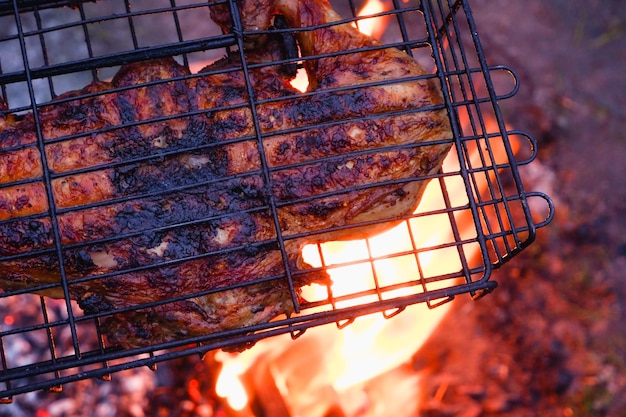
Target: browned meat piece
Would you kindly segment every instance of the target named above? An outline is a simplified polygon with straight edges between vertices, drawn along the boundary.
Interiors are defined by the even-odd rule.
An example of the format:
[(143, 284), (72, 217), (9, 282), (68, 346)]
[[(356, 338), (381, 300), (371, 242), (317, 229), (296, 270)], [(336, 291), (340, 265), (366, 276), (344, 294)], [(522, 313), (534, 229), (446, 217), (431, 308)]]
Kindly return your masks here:
[[(272, 66), (257, 67), (248, 70), (253, 96), (249, 96), (240, 62), (232, 57), (206, 69), (194, 78), (171, 58), (124, 66), (110, 83), (97, 82), (37, 109), (45, 146), (45, 160), (52, 179), (51, 198), (54, 204), (64, 264), (57, 259), (41, 155), (38, 150), (34, 114), (0, 120), (0, 286), (5, 291), (26, 290), (53, 297), (64, 297), (59, 271), (62, 266), (68, 277), (69, 294), (89, 314), (102, 314), (103, 328), (109, 343), (130, 347), (152, 344), (265, 322), (295, 309), (287, 273), (295, 290), (310, 282), (327, 280), (325, 272), (310, 269), (301, 259), (301, 248), (307, 243), (366, 236), (392, 226), (391, 220), (415, 210), (427, 181), (419, 178), (437, 172), (452, 142), (449, 124), (437, 83), (405, 53), (392, 48), (344, 52), (378, 44), (346, 24), (297, 33), (303, 56), (342, 53), (305, 61), (311, 85), (307, 94), (298, 93)], [(292, 27), (305, 27), (336, 21), (338, 17), (323, 0), (280, 0), (274, 5)]]

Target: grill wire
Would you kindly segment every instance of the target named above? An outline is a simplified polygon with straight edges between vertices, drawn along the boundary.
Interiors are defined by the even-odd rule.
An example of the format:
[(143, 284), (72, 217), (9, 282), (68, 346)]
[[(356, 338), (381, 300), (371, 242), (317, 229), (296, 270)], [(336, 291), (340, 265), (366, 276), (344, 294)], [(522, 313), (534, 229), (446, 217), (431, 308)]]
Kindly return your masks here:
[[(435, 307), (465, 293), (477, 298), (496, 287), (490, 273), (534, 241), (536, 229), (549, 224), (554, 210), (548, 196), (523, 189), (518, 167), (530, 163), (537, 156), (534, 140), (524, 133), (507, 129), (497, 102), (515, 95), (518, 82), (511, 68), (487, 65), (467, 1), (433, 0), (405, 2), (393, 1), (393, 8), (377, 14), (389, 23), (381, 43), (407, 51), (434, 74), (443, 87), (445, 108), (451, 116), (453, 136), (452, 157), (460, 168), (429, 176), (440, 189), (440, 206), (398, 219), (412, 242), (415, 225), (444, 217), (454, 241), (412, 247), (403, 253), (369, 254), (355, 262), (370, 265), (373, 277), (371, 287), (335, 296), (329, 288), (327, 298), (303, 302), (293, 291), (293, 273), (287, 265), (282, 276), (259, 277), (259, 281), (289, 280), (297, 314), (267, 323), (133, 349), (105, 345), (99, 323), (108, 313), (86, 314), (69, 297), (69, 287), (76, 281), (69, 279), (61, 261), (59, 269), (64, 299), (58, 300), (20, 290), (0, 292), (0, 400), (9, 403), (14, 395), (36, 390), (61, 390), (62, 384), (90, 377), (109, 379), (114, 372), (140, 366), (156, 367), (156, 363), (183, 356), (252, 343), (260, 339), (284, 333), (298, 337), (311, 327), (335, 322), (341, 328), (364, 314), (381, 313), (388, 318), (419, 302)], [(112, 78), (120, 65), (173, 55), (184, 67), (221, 58), (229, 50), (238, 50), (245, 34), (236, 18), (233, 33), (224, 34), (210, 21), (207, 2), (114, 0), (105, 3), (74, 1), (0, 1), (0, 50), (0, 92), (6, 105), (0, 112), (1, 117), (23, 117), (64, 92), (79, 89), (93, 81)], [(386, 287), (376, 281), (376, 264), (395, 258), (412, 259), (414, 266), (403, 281)], [(63, 260), (68, 247), (61, 243), (57, 216), (75, 209), (57, 209), (49, 197), (50, 213), (29, 215), (27, 220), (50, 216), (53, 225), (54, 249), (42, 249), (38, 252)], [(441, 251), (455, 254), (446, 271), (432, 275), (424, 271), (423, 261), (427, 255)], [(332, 4), (348, 22), (360, 22), (355, 13), (365, 2), (336, 0)], [(544, 220), (535, 220), (528, 206), (533, 198), (548, 207)], [(0, 256), (2, 265), (30, 256), (34, 253)], [(498, 94), (494, 85), (494, 79), (505, 79), (510, 91)], [(34, 180), (20, 180), (0, 185), (0, 194), (10, 187), (30, 184)], [(44, 170), (43, 181), (47, 190), (51, 190), (54, 173)], [(290, 237), (279, 234), (276, 243), (287, 260), (283, 242)], [(123, 165), (149, 160), (154, 154), (123, 161)], [(459, 183), (466, 196), (456, 196), (448, 190)], [(38, 150), (44, 156), (44, 142), (38, 125)], [(478, 248), (479, 258), (464, 255), (470, 247)], [(201, 223), (202, 219), (166, 227), (186, 227)], [(473, 227), (470, 234), (459, 225), (464, 218)], [(324, 245), (317, 244), (317, 257), (324, 260)], [(409, 289), (409, 295), (394, 296), (399, 288)], [(271, 176), (266, 164), (261, 169), (265, 179)], [(282, 64), (291, 65), (297, 60), (287, 56)], [(345, 300), (358, 300), (349, 307), (341, 306)], [(174, 301), (164, 299), (141, 308)], [(34, 353), (37, 349), (46, 351), (44, 359)], [(95, 280), (99, 277), (80, 277), (78, 281)], [(10, 219), (0, 221), (0, 228), (10, 224)], [(38, 288), (44, 290), (60, 285), (52, 284)], [(27, 147), (10, 147), (9, 151), (18, 151)], [(54, 141), (74, 139), (83, 133)], [(234, 9), (236, 0), (226, 1)], [(276, 206), (269, 205), (276, 218)], [(478, 150), (478, 160), (470, 153)], [(255, 112), (252, 120), (258, 126)]]

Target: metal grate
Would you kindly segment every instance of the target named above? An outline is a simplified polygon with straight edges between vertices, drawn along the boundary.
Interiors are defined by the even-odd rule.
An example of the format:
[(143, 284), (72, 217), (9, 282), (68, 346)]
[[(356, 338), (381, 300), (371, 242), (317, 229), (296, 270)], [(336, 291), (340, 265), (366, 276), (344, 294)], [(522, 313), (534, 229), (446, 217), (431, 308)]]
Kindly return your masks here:
[[(66, 267), (85, 251), (125, 241), (150, 239), (172, 230), (194, 230), (238, 213), (192, 215), (143, 230), (139, 223), (133, 230), (76, 243), (62, 242), (60, 218), (68, 213), (201, 189), (209, 184), (221, 184), (246, 177), (246, 172), (219, 178), (201, 178), (191, 183), (172, 183), (161, 188), (70, 208), (56, 207), (52, 191), (56, 180), (96, 171), (90, 167), (73, 168), (61, 174), (45, 169), (35, 178), (17, 177), (0, 184), (0, 193), (41, 183), (51, 210), (0, 220), (0, 234), (24, 233), (24, 254), (0, 249), (0, 282), (5, 281), (12, 264), (37, 259), (41, 270), (56, 265), (57, 280), (0, 291), (0, 397), (9, 402), (14, 395), (40, 389), (57, 390), (65, 383), (91, 377), (109, 378), (116, 371), (144, 365), (152, 367), (171, 358), (250, 344), (260, 339), (287, 332), (298, 338), (309, 327), (335, 322), (341, 328), (364, 314), (381, 313), (390, 318), (416, 302), (435, 307), (467, 292), (475, 298), (495, 288), (490, 273), (532, 242), (537, 228), (549, 224), (554, 210), (547, 195), (524, 191), (518, 168), (536, 158), (535, 141), (524, 133), (506, 127), (497, 102), (514, 95), (519, 85), (511, 69), (486, 63), (467, 1), (433, 0), (385, 1), (386, 9), (374, 15), (387, 23), (380, 47), (395, 47), (407, 52), (431, 72), (423, 77), (439, 81), (444, 97), (443, 107), (451, 117), (452, 137), (445, 140), (453, 146), (442, 170), (431, 175), (401, 181), (430, 181), (426, 200), (413, 215), (393, 217), (385, 221), (396, 224), (393, 237), (386, 235), (340, 244), (316, 243), (315, 235), (354, 228), (352, 224), (293, 235), (283, 232), (276, 212), (286, 204), (271, 198), (256, 206), (240, 206), (242, 213), (267, 212), (277, 225), (276, 237), (219, 249), (177, 254), (157, 264), (130, 262), (120, 270), (96, 275), (80, 275)], [(192, 112), (83, 131), (45, 139), (37, 116), (53, 99), (56, 106), (78, 99), (64, 93), (77, 90), (92, 82), (112, 79), (122, 64), (172, 56), (192, 73), (174, 78), (174, 82), (194, 77), (200, 67), (241, 49), (250, 36), (235, 17), (233, 33), (224, 33), (211, 19), (207, 2), (111, 0), (106, 2), (56, 1), (0, 1), (0, 116), (4, 122), (35, 116), (36, 140), (30, 144), (1, 145), (0, 164), (6, 164), (5, 154), (33, 151), (42, 156), (50, 145), (74, 140), (82, 146), (89, 146), (86, 138), (123, 129), (139, 129), (181, 118), (198, 116)], [(263, 283), (287, 286), (296, 314), (263, 323), (131, 348), (108, 345), (102, 333), (102, 323), (115, 314), (145, 309)], [(146, 273), (186, 262), (236, 252), (256, 258), (267, 249), (279, 254), (281, 267), (243, 282), (234, 281), (215, 288), (108, 311), (83, 311), (70, 295), (78, 284), (95, 285), (125, 273)], [(219, 144), (190, 142), (164, 150), (135, 155), (131, 152), (105, 166), (122, 172), (140, 163), (159, 164), (181, 154), (220, 154)], [(342, 280), (337, 273), (350, 267), (364, 278), (343, 291), (327, 283), (303, 299), (295, 292), (299, 276), (329, 271), (335, 283)], [(315, 242), (307, 247), (310, 268), (294, 270), (284, 246), (301, 237)], [(335, 0), (333, 6), (349, 23), (365, 24), (357, 14), (365, 2)], [(28, 241), (24, 227), (34, 228), (46, 218), (50, 225), (50, 243), (37, 247)], [(255, 131), (249, 138), (230, 137), (228, 144), (263, 141), (257, 113), (251, 112)], [(302, 64), (303, 58), (287, 53), (277, 61), (287, 72)], [(260, 33), (290, 42), (290, 30), (278, 26)], [(530, 201), (546, 206), (541, 221), (529, 211)], [(254, 175), (268, 180), (274, 171), (264, 162)], [(212, 111), (236, 112), (250, 104), (229, 105)], [(260, 66), (240, 57), (244, 71)], [(85, 98), (96, 97), (106, 92), (81, 90)], [(376, 115), (361, 115), (352, 120), (376, 120)], [(355, 186), (342, 191), (368, 191), (368, 186)], [(347, 257), (336, 258), (337, 246), (342, 246)], [(378, 221), (371, 220), (358, 225), (378, 227)], [(222, 2), (235, 11), (235, 0)], [(272, 101), (260, 97), (255, 104)], [(375, 186), (396, 184), (392, 180)], [(254, 91), (246, 79), (248, 93)]]

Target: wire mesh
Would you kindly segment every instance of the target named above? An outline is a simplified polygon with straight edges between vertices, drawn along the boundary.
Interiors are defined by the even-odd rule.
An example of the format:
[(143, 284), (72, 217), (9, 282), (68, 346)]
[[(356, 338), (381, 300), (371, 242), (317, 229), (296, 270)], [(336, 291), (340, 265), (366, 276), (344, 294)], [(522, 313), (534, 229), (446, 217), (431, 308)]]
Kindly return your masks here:
[[(333, 322), (342, 328), (363, 314), (381, 313), (389, 319), (410, 304), (428, 303), (432, 308), (467, 292), (475, 298), (495, 288), (490, 273), (532, 242), (537, 228), (549, 223), (553, 210), (548, 196), (524, 191), (518, 168), (536, 158), (536, 144), (527, 134), (507, 128), (497, 102), (514, 95), (518, 87), (512, 69), (487, 65), (467, 1), (385, 1), (381, 11), (358, 17), (366, 1), (332, 2), (344, 20), (330, 24), (348, 23), (362, 29), (373, 16), (384, 29), (379, 44), (365, 49), (399, 48), (430, 71), (419, 78), (437, 81), (443, 93), (443, 105), (451, 121), (451, 136), (438, 141), (452, 148), (441, 170), (424, 177), (381, 181), (375, 186), (402, 186), (410, 182), (430, 181), (420, 207), (411, 215), (393, 215), (383, 221), (367, 219), (355, 226), (383, 230), (377, 237), (323, 243), (323, 234), (354, 231), (355, 224), (332, 225), (322, 230), (289, 232), (277, 214), (296, 203), (268, 197), (261, 192), (280, 170), (304, 170), (310, 162), (286, 163), (284, 167), (271, 167), (263, 155), (263, 142), (273, 135), (299, 133), (332, 127), (338, 122), (331, 120), (263, 134), (255, 108), (286, 99), (259, 95), (246, 76), (242, 101), (176, 114), (161, 114), (97, 126), (88, 113), (72, 105), (78, 98), (100, 106), (106, 98), (132, 94), (137, 87), (111, 85), (122, 65), (173, 56), (188, 71), (148, 81), (141, 87), (162, 90), (204, 75), (227, 74), (233, 70), (213, 64), (232, 52), (241, 57), (240, 71), (247, 75), (270, 64), (245, 61), (244, 44), (259, 33), (289, 43), (294, 30), (279, 26), (249, 33), (233, 12), (234, 29), (228, 32), (213, 23), (208, 2), (111, 0), (107, 2), (58, 1), (54, 2), (0, 1), (0, 131), (32, 116), (35, 128), (29, 143), (2, 143), (0, 162), (4, 179), (0, 189), (7, 202), (16, 190), (29, 189), (41, 198), (46, 210), (29, 210), (29, 201), (12, 201), (22, 215), (15, 218), (4, 214), (0, 219), (2, 282), (14, 282), (0, 294), (0, 394), (7, 402), (14, 395), (40, 389), (57, 390), (65, 383), (89, 377), (109, 378), (113, 372), (219, 348), (236, 348), (284, 332), (298, 338), (307, 328)], [(217, 297), (226, 290), (250, 292), (252, 287), (289, 294), (295, 313), (210, 333), (195, 334), (124, 348), (107, 342), (102, 324), (114, 316), (165, 308), (203, 297)], [(79, 205), (60, 206), (54, 192), (72, 187), (72, 179), (79, 176), (115, 175), (118, 185), (137, 177), (138, 165), (171, 168), (182, 155), (204, 166), (221, 157), (224, 147), (244, 144), (259, 145), (262, 162), (252, 170), (213, 177), (186, 171), (179, 177), (162, 177), (156, 185), (127, 184), (129, 191), (104, 200), (96, 186)], [(244, 280), (171, 292), (172, 296), (102, 309), (102, 293), (118, 291), (131, 298), (137, 290), (106, 286), (122, 275), (149, 276), (155, 288), (167, 286), (180, 265), (194, 264), (198, 275), (234, 253), (255, 264), (276, 256), (275, 267)], [(167, 143), (167, 137), (153, 135), (142, 151), (111, 139), (116, 158), (101, 154), (101, 165), (81, 165), (81, 159), (56, 161), (65, 145), (88, 153), (95, 136), (127, 136), (136, 141), (151, 135), (137, 134), (185, 120), (241, 112), (251, 108), (252, 125), (245, 136), (233, 135), (218, 143), (198, 140), (190, 127), (184, 140)], [(275, 233), (217, 247), (198, 248), (208, 234), (215, 240), (221, 222), (256, 219), (260, 216), (272, 223)], [(105, 223), (95, 236), (67, 238), (68, 216), (96, 216), (99, 209), (115, 207), (125, 223), (121, 230)], [(231, 187), (238, 183), (239, 200), (230, 202), (235, 208), (218, 214), (182, 198)], [(295, 268), (286, 247), (299, 239), (311, 240), (303, 249), (308, 266)], [(113, 250), (133, 244), (148, 248), (162, 260), (110, 254)], [(45, 167), (31, 175), (19, 174), (28, 170), (10, 165), (11, 154), (44, 167), (67, 164), (63, 172)], [(289, 72), (311, 59), (286, 52), (271, 63)], [(158, 202), (175, 197), (173, 204), (187, 204), (186, 215), (167, 218)], [(40, 114), (64, 106), (62, 121), (50, 129), (40, 120)], [(314, 274), (331, 276), (333, 281), (308, 285), (303, 294), (296, 290), (302, 279)], [(322, 196), (331, 199), (351, 191), (368, 193), (372, 184), (356, 184)], [(545, 200), (546, 214), (538, 221), (529, 210), (528, 199)], [(375, 122), (388, 114), (351, 116), (349, 122)], [(83, 272), (94, 263), (112, 264), (108, 271), (95, 274)], [(196, 249), (175, 246), (164, 238), (172, 233)], [(493, 81), (501, 78), (509, 90), (497, 92)], [(320, 194), (301, 198), (297, 203), (319, 202)], [(346, 85), (329, 91), (339, 93), (355, 88)], [(235, 0), (220, 3), (236, 11)], [(71, 118), (81, 129), (63, 125)], [(224, 120), (220, 128), (236, 130)], [(353, 156), (374, 155), (370, 149)], [(351, 52), (335, 51), (330, 58)], [(425, 111), (417, 106), (406, 113)], [(74, 294), (84, 291), (79, 303)], [(23, 272), (15, 266), (31, 265)], [(400, 144), (386, 150), (402, 150)]]

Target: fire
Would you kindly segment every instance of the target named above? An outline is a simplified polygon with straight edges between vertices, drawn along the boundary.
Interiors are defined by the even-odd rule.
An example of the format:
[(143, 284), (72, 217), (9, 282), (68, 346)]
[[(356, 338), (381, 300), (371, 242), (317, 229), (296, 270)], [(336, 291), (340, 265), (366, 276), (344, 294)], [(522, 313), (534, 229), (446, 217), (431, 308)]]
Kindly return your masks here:
[(303, 68), (299, 68), (296, 74), (296, 76), (290, 83), (293, 87), (302, 92), (306, 92), (307, 89), (309, 84), (308, 78), (306, 72)]
[(215, 359), (222, 361), (224, 365), (221, 370), (220, 375), (215, 388), (217, 395), (223, 398), (227, 399), (229, 406), (235, 410), (239, 411), (244, 409), (248, 403), (248, 396), (244, 386), (241, 382), (240, 377), (246, 370), (246, 364), (242, 361), (228, 361), (228, 358), (223, 358), (225, 352), (218, 352)]
[[(244, 409), (249, 399), (240, 377), (256, 363), (265, 361), (280, 393), (288, 404), (291, 416), (314, 417), (326, 414), (329, 405), (340, 404), (345, 415), (366, 415), (356, 409), (367, 400), (363, 386), (373, 378), (399, 368), (414, 355), (449, 311), (453, 303), (448, 303), (431, 310), (423, 303), (410, 306), (401, 314), (388, 320), (382, 313), (360, 317), (340, 331), (335, 326), (322, 326), (308, 329), (305, 335), (295, 340), (285, 335), (262, 340), (252, 349), (236, 354), (218, 352), (215, 357), (225, 365), (218, 378), (218, 392), (234, 410)], [(333, 281), (332, 292), (334, 296), (348, 295), (371, 287), (373, 274), (381, 287), (404, 281), (409, 277), (431, 277), (462, 269), (461, 259), (456, 246), (414, 254), (414, 248), (434, 247), (455, 241), (448, 214), (435, 215), (431, 213), (445, 207), (441, 185), (437, 180), (431, 180), (416, 213), (429, 213), (427, 216), (413, 218), (377, 236), (364, 240), (332, 242), (304, 247), (303, 258), (314, 267), (325, 266)], [(506, 162), (504, 148), (498, 145), (498, 137), (490, 140), (496, 160), (491, 160), (483, 153), (484, 143), (477, 141), (475, 149), (471, 150), (469, 164), (474, 167), (484, 165), (484, 159), (495, 165)], [(453, 176), (444, 179), (446, 187), (445, 194), (454, 208), (469, 204), (465, 185), (461, 178)], [(384, 30), (386, 16), (378, 16), (357, 21), (360, 32), (379, 38)], [(309, 301), (327, 300), (327, 287), (313, 284), (303, 289), (303, 297)], [(382, 0), (369, 0), (359, 12), (359, 17), (383, 13), (389, 7)], [(474, 224), (468, 212), (466, 218), (459, 218), (461, 239), (473, 239), (477, 236)], [(453, 150), (444, 162), (443, 172), (459, 172), (459, 159)], [(336, 308), (376, 302), (376, 296), (339, 301)], [(385, 294), (386, 298), (413, 295), (425, 289), (405, 287)], [(308, 84), (305, 71), (301, 69), (292, 85), (301, 91), (306, 91)], [(466, 260), (478, 255), (480, 246), (476, 244), (463, 247)], [(497, 121), (486, 119), (485, 132), (499, 132)], [(428, 284), (428, 291), (455, 284), (444, 280)], [(458, 109), (463, 129), (469, 126), (469, 115)], [(400, 384), (417, 386), (418, 376), (407, 377)], [(488, 178), (477, 178), (476, 189), (486, 188)], [(408, 390), (411, 402), (417, 402), (415, 390)], [(419, 258), (420, 272), (416, 266), (415, 256)]]
[[(375, 17), (367, 18), (358, 21), (357, 26), (359, 31), (376, 39), (380, 38), (384, 31), (386, 26), (386, 16), (379, 16)], [(388, 3), (386, 3), (381, 0), (369, 0), (359, 11), (356, 16), (360, 17), (374, 15), (387, 11), (390, 8)]]
[[(292, 415), (317, 417), (326, 411), (319, 409), (321, 403), (328, 405), (328, 396), (331, 391), (335, 399), (345, 410), (355, 405), (345, 404), (346, 398), (354, 398), (359, 387), (368, 381), (405, 363), (420, 348), (450, 309), (453, 303), (448, 303), (431, 310), (424, 304), (410, 306), (402, 314), (387, 320), (382, 314), (360, 317), (341, 331), (332, 326), (322, 326), (309, 329), (305, 335), (295, 340), (285, 335), (259, 341), (253, 349), (237, 354), (219, 352), (217, 358), (224, 363), (224, 371), (219, 375), (220, 393), (235, 410), (244, 407), (248, 397), (239, 378), (257, 361), (269, 361), (272, 375), (282, 395), (290, 404)], [(381, 286), (405, 280), (407, 276), (419, 276), (413, 256), (392, 256), (393, 254), (410, 252), (413, 247), (427, 247), (454, 241), (449, 215), (429, 215), (403, 223), (377, 236), (364, 240), (334, 242), (306, 246), (303, 252), (306, 261), (314, 266), (321, 266), (323, 261), (333, 281), (333, 295), (351, 294), (371, 284), (373, 268)], [(461, 269), (460, 257), (455, 247), (447, 249), (419, 253), (419, 258), (423, 276), (427, 277)], [(417, 213), (429, 213), (443, 206), (443, 192), (438, 181), (434, 180), (427, 187)], [(446, 186), (446, 193), (454, 207), (468, 204), (464, 181), (450, 176)], [(459, 219), (461, 239), (472, 239), (477, 235), (469, 213), (467, 218)], [(324, 300), (327, 296), (325, 286), (312, 285), (304, 289), (303, 296), (310, 300)], [(505, 163), (506, 154), (500, 138), (492, 138), (490, 144), (495, 158), (494, 165)], [(470, 166), (480, 166), (484, 146), (479, 140), (470, 154)], [(457, 155), (453, 150), (443, 164), (443, 172), (455, 172), (459, 170)], [(337, 308), (376, 301), (368, 298), (357, 298), (337, 304)], [(390, 297), (398, 297), (415, 293), (416, 289), (404, 288), (386, 295)], [(465, 248), (465, 256), (469, 259), (478, 254), (478, 244)], [(486, 131), (495, 133), (498, 129), (495, 120), (485, 119)], [(476, 188), (483, 189), (487, 186), (487, 178), (477, 178)], [(463, 126), (469, 126), (468, 115), (459, 114)], [(512, 140), (513, 152), (517, 152), (520, 144)], [(450, 281), (439, 282), (440, 287), (451, 286)], [(429, 284), (428, 290), (437, 289), (434, 285)], [(304, 369), (314, 364), (314, 371)]]
[[(283, 397), (289, 401), (292, 415), (311, 416), (321, 415), (324, 411), (316, 409), (320, 404), (328, 405), (324, 397), (331, 390), (338, 399), (352, 392), (355, 387), (404, 363), (419, 349), (446, 314), (452, 304), (448, 304), (431, 310), (422, 304), (408, 307), (406, 311), (390, 320), (381, 315), (371, 315), (358, 318), (355, 322), (340, 330), (332, 326), (322, 326), (307, 330), (306, 335), (293, 341), (286, 335), (260, 341), (253, 349), (237, 354), (218, 353), (218, 359), (224, 363), (225, 368), (219, 376), (219, 385), (232, 387), (234, 391), (218, 391), (229, 403), (232, 408), (245, 407), (245, 394), (239, 376), (256, 361), (268, 360), (272, 363), (271, 372)], [(307, 246), (303, 254), (306, 260), (314, 266), (321, 266), (320, 248), (333, 282), (332, 289), (335, 296), (354, 293), (355, 289), (364, 288), (371, 284), (372, 266), (376, 269), (379, 282), (383, 285), (406, 279), (407, 275), (417, 275), (414, 258), (402, 257), (383, 259), (371, 262), (363, 259), (410, 251), (414, 244), (422, 246), (451, 240), (449, 219), (441, 217), (419, 233), (420, 239), (412, 243), (406, 223), (368, 240), (333, 242)], [(459, 260), (442, 253), (433, 253), (421, 259), (425, 275), (436, 275), (441, 268), (448, 269)], [(441, 191), (438, 183), (432, 180), (425, 193), (420, 210), (427, 211), (440, 204)], [(303, 297), (310, 300), (326, 299), (326, 287), (312, 285), (304, 289)], [(358, 298), (337, 304), (337, 308), (371, 302), (376, 300)], [(315, 364), (314, 374), (302, 380), (298, 379), (307, 365)], [(405, 288), (388, 295), (393, 297), (411, 294), (416, 290)], [(424, 226), (416, 223), (414, 227)]]

